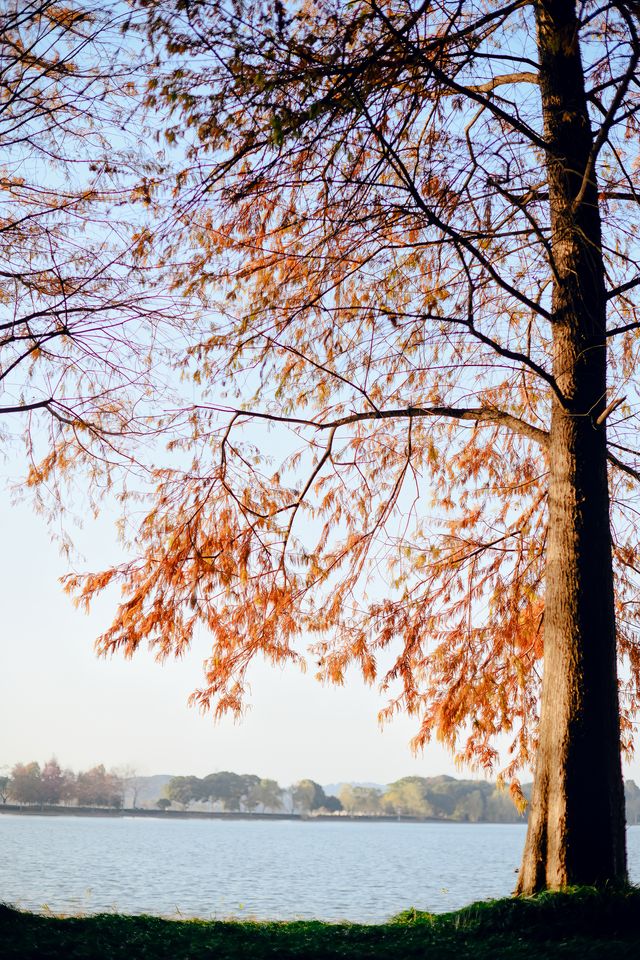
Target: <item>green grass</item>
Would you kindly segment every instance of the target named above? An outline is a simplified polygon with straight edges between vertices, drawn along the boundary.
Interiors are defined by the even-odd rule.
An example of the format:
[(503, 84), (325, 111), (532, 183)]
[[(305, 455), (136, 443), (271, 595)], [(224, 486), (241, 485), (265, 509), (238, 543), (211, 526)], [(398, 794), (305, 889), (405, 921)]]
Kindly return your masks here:
[(131, 917), (113, 914), (74, 918), (61, 918), (30, 914), (0, 906), (0, 960), (27, 960), (31, 957), (70, 960), (217, 960), (319, 960), (344, 958), (366, 960), (521, 960), (640, 960), (640, 889), (604, 890), (582, 888), (561, 893), (477, 903), (455, 913), (436, 915), (409, 910), (385, 924), (370, 926), (346, 923), (332, 924), (317, 922), (236, 922), (168, 920), (149, 916)]

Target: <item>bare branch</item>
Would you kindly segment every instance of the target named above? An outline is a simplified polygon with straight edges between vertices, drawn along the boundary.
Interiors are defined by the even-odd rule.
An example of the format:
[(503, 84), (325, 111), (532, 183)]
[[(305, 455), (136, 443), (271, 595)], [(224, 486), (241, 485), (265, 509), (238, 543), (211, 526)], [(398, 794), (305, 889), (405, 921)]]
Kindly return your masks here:
[(640, 481), (640, 472), (629, 466), (620, 460), (610, 451), (608, 451), (607, 456), (610, 463), (637, 481)]
[(26, 412), (38, 409), (48, 408), (54, 402), (52, 397), (46, 400), (22, 404), (14, 406), (0, 407), (0, 415), (7, 414)]
[(415, 407), (356, 413), (326, 421), (322, 421), (305, 418), (284, 416), (261, 411), (255, 411), (218, 405), (214, 404), (210, 405), (198, 404), (191, 409), (201, 409), (233, 414), (236, 417), (246, 417), (250, 419), (260, 419), (277, 423), (306, 426), (319, 430), (329, 430), (333, 433), (337, 428), (361, 422), (385, 419), (401, 419), (426, 417), (445, 418), (483, 423), (494, 423), (534, 441), (544, 448), (548, 446), (548, 432), (536, 427), (520, 418), (501, 410), (490, 407), (460, 408), (447, 406)]
[[(637, 277), (632, 280), (630, 280), (607, 292), (606, 299), (610, 300), (640, 285), (640, 277)], [(627, 329), (632, 329), (633, 325), (626, 325), (625, 327), (617, 328), (607, 332), (608, 337), (620, 332), (626, 332)]]
[(518, 83), (526, 83), (539, 84), (539, 75), (531, 71), (523, 71), (507, 74), (497, 75), (485, 83), (467, 86), (466, 90), (475, 93), (485, 93), (490, 92), (500, 86)]

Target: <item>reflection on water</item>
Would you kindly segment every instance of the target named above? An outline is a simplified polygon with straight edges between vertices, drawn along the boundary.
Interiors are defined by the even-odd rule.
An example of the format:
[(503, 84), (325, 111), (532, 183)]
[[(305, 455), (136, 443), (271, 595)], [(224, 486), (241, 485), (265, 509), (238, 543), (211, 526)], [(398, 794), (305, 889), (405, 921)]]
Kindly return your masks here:
[[(233, 916), (263, 919), (309, 918), (379, 922), (408, 907), (439, 912), (455, 909), (475, 900), (508, 895), (512, 891), (525, 837), (524, 825), (366, 822), (221, 821), (18, 816), (0, 815), (0, 895), (4, 901), (29, 909), (73, 914), (112, 911), (222, 918)], [(627, 830), (631, 880), (640, 882), (640, 826)]]

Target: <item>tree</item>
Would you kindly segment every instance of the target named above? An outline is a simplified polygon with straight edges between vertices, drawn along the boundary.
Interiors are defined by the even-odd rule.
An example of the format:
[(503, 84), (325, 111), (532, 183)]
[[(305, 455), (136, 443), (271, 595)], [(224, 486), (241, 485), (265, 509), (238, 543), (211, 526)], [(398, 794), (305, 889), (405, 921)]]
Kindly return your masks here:
[(118, 769), (118, 775), (122, 783), (123, 791), (123, 798), (122, 805), (125, 807), (129, 806), (135, 809), (138, 807), (139, 794), (144, 786), (144, 778), (140, 776), (136, 768), (130, 765), (126, 765)]
[(361, 813), (359, 801), (360, 798), (356, 796), (355, 791), (353, 786), (349, 784), (345, 784), (341, 787), (338, 795), (343, 808), (348, 814)]
[(323, 811), (331, 813), (337, 812), (343, 808), (338, 797), (327, 796), (321, 785), (309, 779), (304, 779), (294, 784), (291, 789), (292, 800), (294, 809), (303, 814)]
[(156, 807), (164, 812), (170, 808), (172, 802), (170, 799), (162, 797), (156, 803)]
[[(494, 737), (505, 730), (513, 738), (502, 774), (509, 780), (535, 759), (535, 782), (518, 891), (626, 880), (621, 745), (628, 750), (640, 694), (636, 491), (639, 452), (633, 440), (638, 407), (638, 92), (640, 9), (632, 0), (435, 3), (410, 0), (257, 4), (146, 0), (149, 34), (166, 50), (149, 83), (149, 108), (172, 111), (165, 133), (188, 159), (175, 180), (179, 219), (163, 254), (176, 282), (218, 310), (209, 338), (194, 346), (184, 370), (204, 386), (193, 436), (183, 438), (189, 466), (158, 477), (157, 497), (140, 529), (140, 555), (115, 570), (69, 581), (87, 603), (108, 582), (121, 581), (125, 598), (99, 649), (132, 653), (147, 640), (163, 654), (184, 651), (200, 622), (213, 634), (213, 649), (197, 704), (240, 711), (249, 663), (260, 653), (275, 663), (302, 660), (299, 640), (310, 635), (320, 677), (340, 684), (350, 663), (390, 694), (385, 718), (402, 709), (420, 718), (417, 748), (436, 734), (463, 760), (489, 768), (498, 760)], [(617, 656), (626, 661), (619, 704)]]
[(73, 775), (62, 770), (57, 760), (53, 757), (43, 766), (41, 774), (41, 802), (48, 804), (56, 805), (67, 800), (71, 796), (74, 786), (73, 779)]
[[(150, 169), (151, 154), (145, 155), (141, 131), (132, 121), (136, 77), (140, 77), (142, 51), (133, 38), (124, 37), (132, 14), (126, 7), (99, 0), (75, 0), (61, 5), (54, 0), (6, 0), (0, 13), (0, 375), (0, 434), (3, 444), (22, 434), (30, 462), (29, 482), (42, 501), (73, 466), (86, 466), (90, 482), (109, 476), (110, 467), (131, 465), (133, 445), (150, 426), (146, 417), (153, 412), (145, 398), (152, 361), (149, 353), (167, 304), (143, 263), (145, 197), (138, 187), (140, 175)], [(160, 369), (161, 345), (156, 339), (154, 361)], [(139, 139), (138, 156), (131, 155), (131, 145)], [(58, 495), (56, 509), (65, 504)]]
[(346, 812), (355, 814), (374, 815), (381, 813), (381, 793), (380, 789), (347, 784), (340, 789), (339, 798), (342, 807)]
[(84, 806), (110, 807), (118, 809), (122, 807), (122, 798), (123, 792), (121, 779), (114, 773), (106, 771), (104, 765), (100, 764), (89, 770), (78, 773), (74, 788), (74, 795), (79, 805)]
[(11, 771), (11, 777), (8, 787), (9, 797), (19, 804), (42, 804), (42, 786), (40, 765), (36, 762), (26, 764), (16, 764)]
[(295, 783), (291, 788), (292, 801), (294, 810), (303, 814), (308, 813), (318, 805), (317, 802), (320, 796), (320, 785), (309, 779), (304, 779)]
[(477, 789), (467, 794), (456, 806), (456, 812), (457, 818), (471, 822), (476, 822), (485, 819), (486, 802), (481, 790)]
[(251, 775), (241, 775), (227, 771), (223, 771), (207, 775), (202, 782), (202, 799), (207, 799), (214, 803), (219, 801), (226, 812), (235, 812), (241, 810), (242, 805), (253, 785), (259, 781), (258, 777)]
[(164, 789), (167, 799), (173, 803), (177, 803), (185, 809), (193, 802), (205, 799), (203, 791), (203, 782), (200, 778), (193, 776), (172, 777)]
[(260, 782), (260, 778), (255, 775), (246, 774), (241, 776), (242, 784), (242, 791), (240, 797), (242, 805), (245, 811), (253, 812), (260, 803), (259, 794)]
[(283, 790), (275, 780), (262, 778), (254, 785), (250, 789), (250, 797), (249, 808), (254, 807), (261, 806), (263, 812), (267, 810), (272, 812), (276, 812), (282, 809), (283, 803)]
[(423, 778), (415, 776), (409, 776), (390, 784), (383, 798), (383, 808), (389, 812), (407, 816), (422, 817), (435, 817), (435, 811), (431, 803), (428, 787), (428, 781)]

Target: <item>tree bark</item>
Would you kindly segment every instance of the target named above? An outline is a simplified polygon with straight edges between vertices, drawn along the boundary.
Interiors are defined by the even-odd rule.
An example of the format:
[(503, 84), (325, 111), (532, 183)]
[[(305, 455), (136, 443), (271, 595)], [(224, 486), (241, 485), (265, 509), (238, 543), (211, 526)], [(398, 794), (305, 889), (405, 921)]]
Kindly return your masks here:
[(577, 884), (625, 883), (626, 877), (624, 795), (620, 755), (620, 730), (616, 657), (616, 636), (606, 451), (606, 422), (596, 423), (606, 406), (606, 299), (597, 186), (592, 161), (594, 138), (587, 109), (575, 6), (573, 0), (539, 0), (535, 3), (540, 67), (540, 85), (546, 139), (554, 272), (552, 333), (554, 345), (554, 374), (564, 399), (554, 397), (549, 444), (550, 475), (544, 634), (544, 669), (538, 751), (528, 831), (517, 893), (525, 894)]

